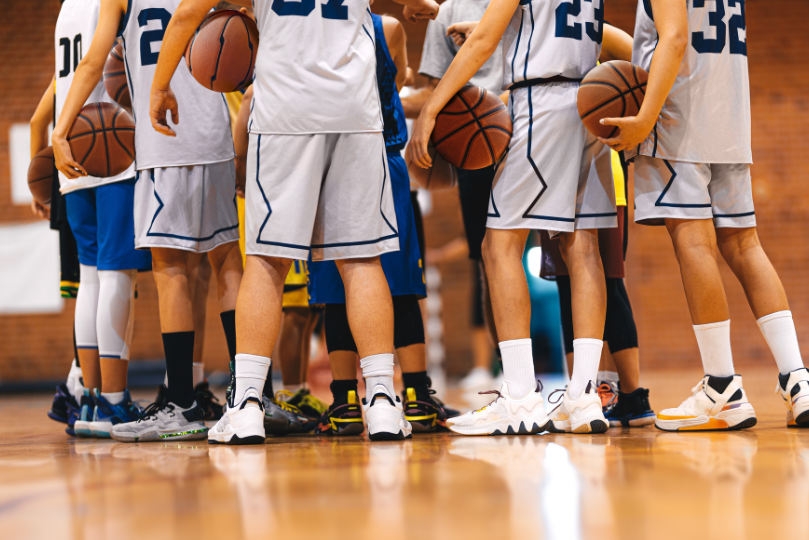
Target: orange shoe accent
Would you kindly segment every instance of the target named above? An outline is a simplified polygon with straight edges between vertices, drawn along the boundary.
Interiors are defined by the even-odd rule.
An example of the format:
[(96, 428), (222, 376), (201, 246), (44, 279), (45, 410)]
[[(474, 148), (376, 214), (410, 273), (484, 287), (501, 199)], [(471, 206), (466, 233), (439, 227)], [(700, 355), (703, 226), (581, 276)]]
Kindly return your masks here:
[(673, 416), (661, 414), (657, 414), (657, 418), (661, 420), (680, 420), (696, 418), (696, 416)]
[(709, 420), (707, 423), (696, 426), (690, 426), (682, 427), (678, 428), (678, 431), (690, 431), (713, 430), (727, 430), (729, 427), (726, 421), (719, 419), (713, 418), (709, 418)]

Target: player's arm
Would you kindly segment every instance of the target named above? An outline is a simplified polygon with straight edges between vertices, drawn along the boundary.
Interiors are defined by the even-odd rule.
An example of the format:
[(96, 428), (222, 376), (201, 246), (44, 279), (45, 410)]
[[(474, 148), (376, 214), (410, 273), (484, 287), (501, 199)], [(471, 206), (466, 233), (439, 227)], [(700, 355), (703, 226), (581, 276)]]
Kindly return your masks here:
[(31, 156), (32, 158), (40, 151), (44, 149), (48, 146), (48, 128), (53, 119), (54, 105), (54, 92), (55, 76), (42, 96), (42, 97), (30, 121), (31, 139), (30, 144)]
[(479, 23), (481, 21), (472, 21), (470, 22), (462, 22), (453, 24), (447, 28), (447, 36), (451, 38), (459, 48), (463, 45), (472, 33)]
[(72, 179), (87, 175), (86, 171), (74, 160), (66, 137), (76, 117), (103, 75), (103, 68), (110, 51), (116, 42), (117, 32), (127, 7), (127, 0), (101, 0), (98, 24), (90, 48), (76, 69), (73, 80), (52, 136), (52, 142), (56, 166), (67, 178)]
[(441, 79), (428, 77), (427, 84), (423, 87), (416, 90), (408, 96), (401, 99), (406, 118), (418, 118), (423, 107), (429, 99)]
[(616, 60), (631, 61), (633, 44), (633, 39), (627, 32), (608, 24), (604, 24), (602, 46), (601, 54), (599, 59), (601, 63)]
[[(169, 136), (176, 136), (175, 132), (168, 126), (167, 113), (170, 110), (173, 123), (178, 124), (180, 120), (177, 101), (170, 87), (170, 82), (185, 51), (187, 44), (198, 27), (210, 11), (219, 2), (215, 0), (183, 0), (174, 12), (166, 29), (154, 75), (150, 95), (150, 117), (153, 128), (160, 133)], [(232, 2), (245, 7), (253, 5), (247, 0), (237, 0)]]
[(394, 63), (397, 69), (396, 83), (397, 91), (401, 91), (407, 77), (406, 35), (404, 29), (399, 21), (393, 17), (383, 16), (382, 19), (384, 35)]
[(659, 41), (655, 51), (649, 72), (649, 78), (643, 103), (637, 116), (624, 118), (606, 118), (601, 120), (601, 124), (619, 126), (617, 136), (610, 139), (600, 139), (616, 151), (636, 147), (646, 139), (654, 127), (676, 78), (688, 44), (688, 25), (686, 4), (678, 0), (651, 0)]
[(243, 98), (236, 121), (233, 127), (233, 138), (235, 154), (236, 179), (237, 193), (243, 198), (245, 194), (246, 174), (246, 161), (249, 142), (248, 125), (250, 114), (250, 110), (253, 94), (253, 86), (250, 86), (246, 91)]
[(515, 11), (519, 5), (519, 0), (492, 0), (478, 25), (458, 52), (447, 71), (424, 106), (415, 125), (411, 142), (408, 147), (408, 154), (412, 162), (424, 168), (431, 167), (431, 160), (428, 151), (428, 143), (435, 124), (435, 118), (446, 104), (477, 72), (495, 51)]
[(403, 15), (406, 19), (412, 23), (416, 23), (419, 19), (435, 19), (439, 11), (439, 4), (432, 0), (394, 0), (395, 2), (404, 6)]

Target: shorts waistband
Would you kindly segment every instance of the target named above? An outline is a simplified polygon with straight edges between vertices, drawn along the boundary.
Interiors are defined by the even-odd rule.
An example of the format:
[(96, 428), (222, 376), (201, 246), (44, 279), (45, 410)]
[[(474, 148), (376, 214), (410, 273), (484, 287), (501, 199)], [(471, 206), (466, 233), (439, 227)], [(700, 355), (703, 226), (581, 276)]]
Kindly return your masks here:
[(551, 83), (570, 82), (580, 83), (583, 79), (573, 79), (559, 75), (547, 78), (538, 78), (525, 80), (517, 82), (511, 85), (510, 90), (514, 90), (522, 88)]

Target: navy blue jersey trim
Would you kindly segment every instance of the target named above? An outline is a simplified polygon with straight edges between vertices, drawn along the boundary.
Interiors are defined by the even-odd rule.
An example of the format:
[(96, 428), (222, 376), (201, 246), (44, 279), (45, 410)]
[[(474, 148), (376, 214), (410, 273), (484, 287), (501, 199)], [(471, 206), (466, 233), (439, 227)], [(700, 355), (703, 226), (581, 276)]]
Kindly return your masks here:
[(100, 353), (99, 358), (117, 359), (121, 359), (121, 356), (119, 355), (113, 355), (101, 354)]
[(527, 79), (527, 68), (529, 60), (530, 50), (532, 40), (533, 36), (533, 32), (535, 27), (533, 13), (532, 3), (528, 3), (531, 20), (531, 26), (532, 26), (528, 41), (526, 50), (524, 67), (523, 80)]
[(582, 214), (575, 214), (576, 218), (589, 218), (610, 217), (617, 216), (617, 212), (610, 212), (608, 213), (604, 213)]
[(96, 350), (98, 350), (98, 346), (78, 346), (77, 344), (77, 349)]
[[(240, 226), (238, 222), (234, 225), (218, 229), (208, 236), (204, 237), (191, 237), (166, 233), (160, 233), (152, 232), (152, 228), (159, 214), (165, 206), (158, 194), (155, 187), (153, 190), (154, 195), (159, 204), (158, 208), (153, 217), (146, 235), (148, 237), (153, 237), (170, 238), (200, 242), (211, 240), (217, 235), (221, 233), (236, 229)], [(150, 172), (150, 178), (154, 185), (154, 173)]]
[(751, 211), (751, 212), (742, 213), (728, 214), (713, 214), (713, 217), (718, 218), (728, 218), (747, 217), (755, 215), (755, 211)]
[(123, 37), (123, 34), (127, 27), (132, 9), (132, 0), (127, 0), (127, 6), (126, 11), (122, 20), (120, 28), (118, 34), (119, 37)]
[(669, 170), (671, 174), (671, 178), (663, 190), (660, 196), (655, 203), (655, 207), (694, 208), (710, 208), (712, 203), (702, 204), (687, 204), (663, 203), (662, 201), (667, 192), (670, 188), (677, 175), (674, 169), (671, 165), (668, 160), (662, 159), (663, 162)]
[(368, 36), (374, 46), (376, 46), (375, 40), (374, 39), (370, 34), (363, 24), (361, 26), (366, 35)]
[(372, 240), (352, 242), (333, 243), (327, 244), (314, 244), (310, 247), (315, 248), (323, 248), (346, 247), (363, 245), (367, 245), (377, 243), (391, 239), (398, 238), (398, 233)]
[(387, 157), (386, 152), (383, 152), (382, 158), (383, 162), (383, 180), (382, 193), (379, 205), (380, 213), (383, 219), (388, 226), (397, 238), (399, 233), (398, 233), (397, 229), (392, 226), (390, 222), (384, 214), (382, 207), (382, 205), (384, 198), (385, 187), (388, 182), (387, 171)]
[(532, 219), (543, 220), (563, 222), (567, 222), (574, 223), (576, 218), (565, 218), (552, 216), (532, 215), (525, 215), (522, 217)]
[[(544, 216), (533, 216), (529, 214), (531, 210), (537, 203), (542, 196), (547, 190), (548, 186), (538, 168), (531, 155), (532, 145), (533, 111), (533, 107), (532, 98), (533, 88), (528, 88), (529, 120), (527, 152), (527, 158), (542, 187), (541, 188), (539, 193), (527, 208), (522, 217), (525, 218), (549, 219)], [(570, 221), (574, 221), (572, 218)]]

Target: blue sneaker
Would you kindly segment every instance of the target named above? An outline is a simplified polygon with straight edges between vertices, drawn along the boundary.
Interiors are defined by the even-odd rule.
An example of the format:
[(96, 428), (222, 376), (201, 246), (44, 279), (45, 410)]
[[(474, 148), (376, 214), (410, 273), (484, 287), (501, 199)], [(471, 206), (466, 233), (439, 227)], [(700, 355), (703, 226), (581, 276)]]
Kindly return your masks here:
[(78, 416), (74, 423), (74, 434), (79, 437), (92, 437), (93, 435), (90, 429), (90, 424), (94, 418), (95, 405), (90, 395), (88, 390), (85, 390), (85, 394), (81, 396)]
[(135, 421), (140, 418), (143, 410), (138, 404), (132, 401), (130, 394), (128, 390), (124, 390), (124, 398), (120, 403), (113, 405), (96, 390), (92, 398), (95, 404), (95, 410), (93, 420), (89, 426), (93, 436), (100, 438), (110, 438), (110, 431), (113, 425)]
[(78, 409), (78, 404), (75, 399), (70, 393), (66, 384), (62, 383), (56, 387), (56, 392), (54, 395), (51, 407), (47, 414), (50, 419), (63, 423), (68, 423), (69, 418), (71, 411)]
[(75, 429), (75, 424), (79, 417), (80, 412), (80, 408), (76, 407), (70, 410), (65, 431), (68, 435), (72, 436), (76, 436)]
[(617, 399), (612, 410), (605, 414), (605, 418), (609, 421), (611, 427), (640, 427), (650, 425), (654, 423), (656, 418), (655, 414), (651, 409), (649, 402), (649, 390), (644, 388), (639, 388), (632, 392), (627, 394), (618, 391)]

